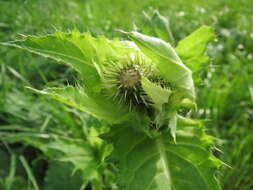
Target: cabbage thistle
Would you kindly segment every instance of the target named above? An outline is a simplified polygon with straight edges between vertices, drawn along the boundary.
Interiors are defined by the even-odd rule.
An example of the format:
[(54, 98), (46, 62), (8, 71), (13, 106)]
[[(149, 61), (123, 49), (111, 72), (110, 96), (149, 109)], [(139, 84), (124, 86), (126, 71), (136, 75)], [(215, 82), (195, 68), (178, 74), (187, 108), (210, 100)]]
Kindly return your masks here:
[[(53, 34), (40, 37), (26, 35), (25, 39), (5, 44), (21, 48), (71, 66), (79, 73), (84, 82), (75, 87), (69, 86), (62, 88), (51, 88), (44, 90), (32, 90), (49, 96), (89, 114), (106, 124), (110, 131), (102, 138), (113, 145), (113, 150), (106, 152), (100, 162), (109, 162), (116, 163), (119, 169), (118, 184), (120, 189), (131, 190), (194, 190), (198, 189), (205, 190), (219, 190), (220, 188), (215, 176), (216, 170), (223, 164), (212, 153), (214, 138), (205, 134), (203, 122), (190, 119), (180, 115), (178, 111), (182, 108), (189, 110), (196, 109), (195, 98), (196, 98), (192, 73), (200, 69), (202, 64), (208, 61), (205, 51), (206, 45), (214, 36), (212, 28), (204, 26), (179, 42), (176, 48), (172, 47), (168, 42), (136, 32), (122, 32), (130, 41), (122, 41), (117, 39), (109, 40), (102, 36), (95, 38), (89, 33), (81, 33), (76, 30), (69, 33), (57, 32)], [(89, 178), (90, 182), (99, 181), (99, 177)], [(93, 160), (98, 159), (93, 155)], [(93, 168), (94, 172), (99, 168)]]

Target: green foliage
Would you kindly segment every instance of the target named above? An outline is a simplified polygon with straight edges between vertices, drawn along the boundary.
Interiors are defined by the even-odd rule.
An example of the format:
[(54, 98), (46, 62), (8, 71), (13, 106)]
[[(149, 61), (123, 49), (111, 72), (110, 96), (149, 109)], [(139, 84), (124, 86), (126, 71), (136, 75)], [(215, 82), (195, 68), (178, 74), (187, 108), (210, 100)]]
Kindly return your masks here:
[(146, 18), (146, 20), (144, 26), (142, 26), (142, 31), (144, 34), (148, 34), (157, 37), (166, 41), (173, 45), (174, 45), (175, 41), (171, 31), (169, 22), (167, 18), (161, 15), (160, 15), (159, 11), (155, 10), (152, 16), (148, 16), (145, 12), (144, 14)]
[(65, 189), (80, 189), (84, 182), (82, 178), (81, 172), (77, 172), (73, 174), (73, 168), (71, 164), (57, 161), (51, 161), (49, 164), (49, 168), (47, 171), (47, 173), (45, 181), (46, 181), (45, 186), (45, 190)]
[(164, 41), (157, 38), (154, 38), (147, 36), (141, 34), (136, 32), (126, 33), (136, 44), (142, 50), (144, 54), (152, 60), (155, 66), (157, 71), (162, 78), (168, 82), (170, 82), (176, 88), (185, 90), (188, 93), (185, 93), (187, 97), (194, 98), (195, 96), (194, 87), (191, 75), (191, 71), (184, 65), (174, 50), (169, 43), (164, 42)]
[(205, 134), (203, 123), (183, 118), (179, 118), (177, 134), (177, 143), (174, 143), (173, 139), (166, 133), (159, 137), (151, 139), (138, 132), (129, 130), (130, 126), (125, 126), (120, 129), (116, 129), (114, 133), (109, 137), (115, 146), (115, 152), (113, 155), (114, 159), (119, 160), (120, 178), (123, 189), (136, 190), (140, 188), (161, 190), (166, 189), (208, 189), (212, 190), (220, 188), (214, 176), (216, 169), (220, 167), (222, 164), (218, 159), (214, 157), (210, 151), (210, 148), (213, 144), (214, 138)]
[(206, 54), (206, 47), (209, 42), (214, 39), (214, 36), (213, 27), (203, 26), (179, 42), (176, 48), (176, 51), (185, 64), (192, 70), (193, 74), (197, 77), (199, 77), (199, 75), (198, 74), (205, 64), (209, 62), (209, 58)]
[[(223, 153), (215, 152), (215, 154), (233, 168), (223, 167), (218, 176), (223, 190), (249, 190), (253, 189), (252, 178), (252, 97), (252, 36), (252, 2), (248, 0), (237, 0), (231, 1), (221, 0), (215, 1), (192, 0), (188, 1), (180, 0), (165, 1), (153, 0), (142, 1), (116, 0), (101, 0), (85, 1), (73, 0), (49, 1), (17, 0), (15, 1), (0, 1), (0, 42), (14, 40), (21, 34), (37, 34), (44, 35), (55, 32), (55, 28), (64, 31), (69, 31), (77, 28), (80, 31), (89, 31), (94, 35), (102, 34), (108, 37), (122, 37), (122, 34), (117, 32), (118, 28), (128, 31), (132, 29), (132, 21), (138, 27), (138, 31), (147, 35), (155, 36), (171, 43), (168, 38), (169, 31), (165, 19), (169, 19), (175, 42), (177, 42), (202, 25), (212, 25), (217, 35), (217, 41), (209, 45), (208, 54), (212, 56), (208, 65), (203, 61), (197, 72), (193, 71), (194, 82), (196, 86), (198, 111), (193, 111), (193, 117), (202, 119), (208, 118), (206, 132), (219, 138), (216, 145)], [(97, 124), (95, 120), (73, 108), (61, 104), (45, 96), (37, 96), (23, 86), (31, 86), (38, 89), (58, 86), (64, 89), (66, 84), (76, 85), (78, 79), (76, 71), (61, 64), (50, 64), (55, 62), (14, 48), (0, 47), (0, 143), (1, 148), (0, 189), (21, 190), (34, 189), (18, 156), (23, 155), (28, 162), (39, 186), (43, 189), (47, 180), (56, 182), (54, 188), (61, 187), (62, 181), (57, 182), (56, 176), (46, 174), (48, 162), (51, 166), (53, 157), (48, 156), (47, 147), (48, 141), (38, 139), (42, 132), (44, 137), (52, 134), (63, 137), (88, 141), (90, 133), (89, 128)], [(117, 176), (113, 175), (120, 172), (111, 164), (103, 173), (105, 189), (119, 189), (116, 183)], [(151, 84), (148, 89), (151, 96), (157, 89), (163, 96), (157, 99), (157, 104), (155, 109), (159, 110), (167, 97), (167, 92), (172, 90), (160, 88), (157, 84)], [(66, 186), (78, 189), (80, 183), (72, 173), (73, 167), (68, 168), (69, 162), (61, 162), (62, 171), (71, 172), (68, 182), (75, 181), (76, 185), (72, 184)], [(144, 18), (140, 11), (145, 11), (148, 16)], [(179, 109), (180, 114), (186, 114), (185, 109)], [(157, 117), (156, 121), (166, 116), (161, 114)], [(54, 149), (49, 149), (57, 154), (62, 153)], [(186, 64), (186, 60), (179, 56), (182, 61)], [(82, 182), (86, 184), (86, 180), (82, 177)], [(90, 189), (92, 185), (88, 185), (85, 189)], [(185, 107), (190, 102), (184, 101)], [(195, 70), (194, 65), (188, 67)], [(154, 8), (160, 11), (154, 13)], [(95, 88), (96, 93), (101, 88)], [(78, 81), (80, 85), (84, 81)], [(6, 151), (11, 149), (12, 153)], [(44, 176), (48, 176), (46, 181)], [(93, 189), (97, 189), (93, 184)], [(41, 152), (37, 150), (46, 150)]]
[[(65, 88), (52, 88), (45, 91), (35, 91), (52, 97), (70, 106), (74, 107), (110, 124), (118, 123), (117, 128), (125, 130), (127, 124), (129, 132), (114, 134), (121, 141), (111, 140), (115, 148), (113, 152), (109, 144), (104, 144), (97, 136), (95, 141), (89, 138), (87, 142), (60, 137), (54, 135), (45, 138), (54, 138), (53, 142), (48, 142), (46, 147), (39, 141), (35, 141), (27, 138), (25, 134), (17, 137), (25, 138), (27, 143), (36, 146), (50, 156), (72, 163), (75, 169), (83, 171), (85, 180), (91, 182), (96, 189), (101, 189), (103, 185), (101, 179), (104, 166), (104, 159), (110, 155), (115, 162), (119, 162), (120, 177), (119, 185), (126, 189), (139, 189), (141, 182), (145, 189), (183, 189), (187, 187), (193, 189), (199, 188), (203, 189), (220, 189), (214, 173), (221, 165), (220, 161), (210, 154), (213, 143), (208, 136), (204, 134), (203, 126), (196, 122), (182, 119), (177, 113), (178, 109), (184, 107), (192, 108), (194, 104), (195, 92), (191, 71), (185, 66), (169, 43), (157, 38), (147, 36), (136, 32), (126, 33), (140, 49), (117, 40), (110, 41), (102, 37), (95, 39), (89, 33), (83, 34), (76, 31), (66, 34), (60, 32), (42, 37), (29, 36), (22, 40), (3, 44), (21, 48), (70, 65), (79, 72), (84, 80), (84, 84), (80, 83), (78, 87), (69, 86)], [(148, 67), (152, 62), (152, 68), (146, 71), (150, 77), (158, 77), (170, 84), (167, 89), (159, 84), (155, 84), (152, 80), (144, 77), (140, 82), (144, 91), (153, 102), (151, 116), (140, 110), (127, 110), (124, 105), (117, 104), (114, 99), (105, 96), (113, 89), (108, 89), (104, 83), (106, 74), (111, 67), (119, 67), (121, 60), (130, 59), (133, 64), (140, 59), (131, 59), (130, 56), (141, 56), (145, 60), (142, 64), (138, 63), (137, 68)], [(181, 57), (188, 53), (186, 45), (181, 47)], [(51, 154), (51, 150), (60, 151), (60, 155)], [(193, 39), (187, 38), (184, 43), (189, 44)], [(183, 123), (178, 130), (176, 128), (181, 119)], [(200, 41), (202, 47), (207, 45), (205, 40)], [(198, 56), (202, 56), (206, 52), (202, 51)], [(38, 138), (43, 138), (43, 134), (38, 134)], [(115, 133), (112, 127), (109, 133)], [(205, 30), (200, 36), (205, 37)], [(171, 138), (168, 134), (168, 129), (170, 130)], [(130, 159), (130, 165), (125, 161)], [(126, 118), (133, 120), (129, 123)], [(154, 123), (155, 129), (150, 128)], [(124, 61), (120, 64), (129, 64)], [(146, 164), (143, 169), (143, 162)], [(131, 157), (135, 158), (134, 162)]]
[[(49, 96), (68, 105), (81, 110), (82, 111), (86, 112), (95, 117), (100, 119), (104, 119), (110, 122), (111, 123), (117, 123), (127, 119), (128, 113), (127, 115), (126, 110), (122, 110), (117, 104), (110, 102), (105, 99), (108, 97), (101, 97), (97, 95), (89, 96), (85, 91), (83, 87), (78, 87), (74, 88), (73, 86), (69, 86), (65, 88), (52, 88), (48, 89), (45, 91), (41, 91), (35, 90), (35, 91)], [(112, 107), (114, 108), (114, 112), (108, 112)]]
[[(0, 134), (2, 139), (8, 139), (9, 142), (17, 142), (21, 141), (28, 145), (35, 147), (43, 152), (46, 156), (52, 160), (56, 160), (66, 162), (70, 166), (66, 166), (66, 170), (71, 171), (69, 175), (70, 176), (72, 172), (73, 174), (77, 172), (79, 173), (75, 175), (83, 174), (79, 178), (81, 178), (84, 183), (79, 186), (92, 182), (95, 187), (102, 187), (101, 180), (100, 182), (103, 172), (103, 170), (106, 165), (104, 162), (105, 158), (110, 154), (112, 148), (109, 144), (105, 144), (99, 139), (95, 136), (91, 136), (86, 140), (75, 138), (75, 139), (68, 137), (68, 138), (61, 135), (52, 134), (48, 133), (47, 135), (42, 133), (30, 131), (25, 132), (20, 132), (16, 134), (12, 134), (9, 132), (3, 132)], [(38, 186), (30, 168), (27, 162), (24, 157), (21, 157), (21, 161), (34, 187), (38, 189)], [(52, 185), (54, 186), (55, 184), (50, 184), (53, 183), (48, 181), (49, 185), (48, 189)]]

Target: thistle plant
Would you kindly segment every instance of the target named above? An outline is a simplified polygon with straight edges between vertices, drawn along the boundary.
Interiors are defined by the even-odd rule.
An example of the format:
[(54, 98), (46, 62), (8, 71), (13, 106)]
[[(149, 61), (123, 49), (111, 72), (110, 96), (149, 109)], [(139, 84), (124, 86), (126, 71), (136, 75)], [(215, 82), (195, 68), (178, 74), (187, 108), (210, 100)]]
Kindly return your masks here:
[(79, 73), (82, 80), (75, 86), (68, 85), (64, 88), (50, 88), (43, 90), (32, 89), (36, 92), (49, 96), (70, 106), (78, 109), (98, 119), (108, 130), (102, 134), (90, 139), (89, 146), (83, 146), (83, 149), (92, 149), (88, 153), (83, 155), (86, 166), (82, 168), (86, 178), (92, 185), (94, 189), (104, 189), (103, 180), (104, 171), (109, 169), (111, 164), (118, 169), (113, 171), (117, 177), (117, 188), (127, 190), (198, 190), (219, 190), (220, 186), (215, 177), (217, 170), (223, 163), (212, 154), (215, 138), (206, 134), (204, 122), (189, 118), (189, 114), (180, 114), (179, 110), (184, 109), (189, 113), (196, 108), (196, 96), (193, 79), (203, 64), (208, 62), (208, 56), (204, 53), (208, 42), (214, 38), (212, 27), (203, 26), (178, 43), (177, 47), (172, 47), (169, 42), (158, 38), (145, 35), (135, 31), (131, 32), (122, 32), (130, 41), (116, 39), (110, 40), (102, 36), (95, 38), (89, 33), (81, 33), (76, 30), (69, 33), (57, 32), (44, 36), (25, 36), (24, 39), (4, 44), (14, 46), (55, 60), (60, 63), (68, 64)]

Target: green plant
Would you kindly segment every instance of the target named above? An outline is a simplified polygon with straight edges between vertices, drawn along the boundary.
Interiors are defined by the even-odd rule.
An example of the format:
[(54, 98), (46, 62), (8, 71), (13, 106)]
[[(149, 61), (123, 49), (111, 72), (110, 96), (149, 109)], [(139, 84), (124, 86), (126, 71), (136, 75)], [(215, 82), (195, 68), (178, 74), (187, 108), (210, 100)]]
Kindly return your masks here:
[[(27, 36), (22, 40), (3, 44), (21, 48), (71, 66), (80, 73), (80, 80), (76, 86), (68, 86), (64, 88), (49, 88), (45, 90), (31, 89), (37, 92), (46, 95), (89, 114), (102, 122), (100, 127), (89, 126), (90, 130), (86, 140), (81, 139), (72, 139), (53, 135), (49, 137), (56, 140), (43, 145), (32, 139), (45, 138), (40, 135), (26, 139), (27, 143), (35, 146), (48, 153), (48, 156), (55, 157), (62, 161), (67, 161), (72, 163), (75, 169), (83, 171), (83, 179), (92, 184), (93, 189), (105, 189), (109, 175), (104, 174), (110, 171), (117, 179), (117, 185), (120, 189), (133, 190), (145, 189), (168, 190), (194, 190), (198, 189), (205, 190), (217, 190), (221, 188), (215, 177), (217, 169), (223, 164), (211, 153), (214, 146), (214, 138), (205, 133), (204, 121), (190, 119), (191, 110), (196, 109), (195, 98), (195, 91), (191, 69), (198, 72), (204, 63), (208, 62), (208, 58), (205, 54), (206, 45), (214, 36), (212, 28), (204, 26), (179, 42), (175, 50), (168, 42), (136, 32), (123, 32), (131, 41), (109, 40), (102, 36), (95, 38), (89, 33), (81, 33), (77, 30), (67, 33), (57, 31), (53, 34), (39, 37), (33, 36)], [(50, 149), (59, 150), (57, 154), (44, 149)], [(104, 176), (108, 176), (104, 182)]]

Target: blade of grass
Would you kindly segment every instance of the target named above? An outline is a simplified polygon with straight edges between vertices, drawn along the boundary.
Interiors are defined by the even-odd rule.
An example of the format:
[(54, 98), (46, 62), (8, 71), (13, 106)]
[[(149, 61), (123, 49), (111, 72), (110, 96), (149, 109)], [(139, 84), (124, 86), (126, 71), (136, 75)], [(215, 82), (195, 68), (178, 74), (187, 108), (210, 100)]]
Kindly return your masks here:
[(19, 156), (19, 158), (28, 176), (28, 178), (31, 182), (35, 190), (39, 190), (39, 186), (38, 185), (31, 169), (29, 166), (29, 165), (24, 157), (25, 156), (20, 155), (22, 156)]
[(11, 158), (10, 169), (9, 173), (5, 180), (5, 185), (4, 185), (6, 190), (11, 190), (13, 185), (13, 183), (15, 179), (14, 179), (16, 171), (16, 156), (15, 154), (11, 154)]

